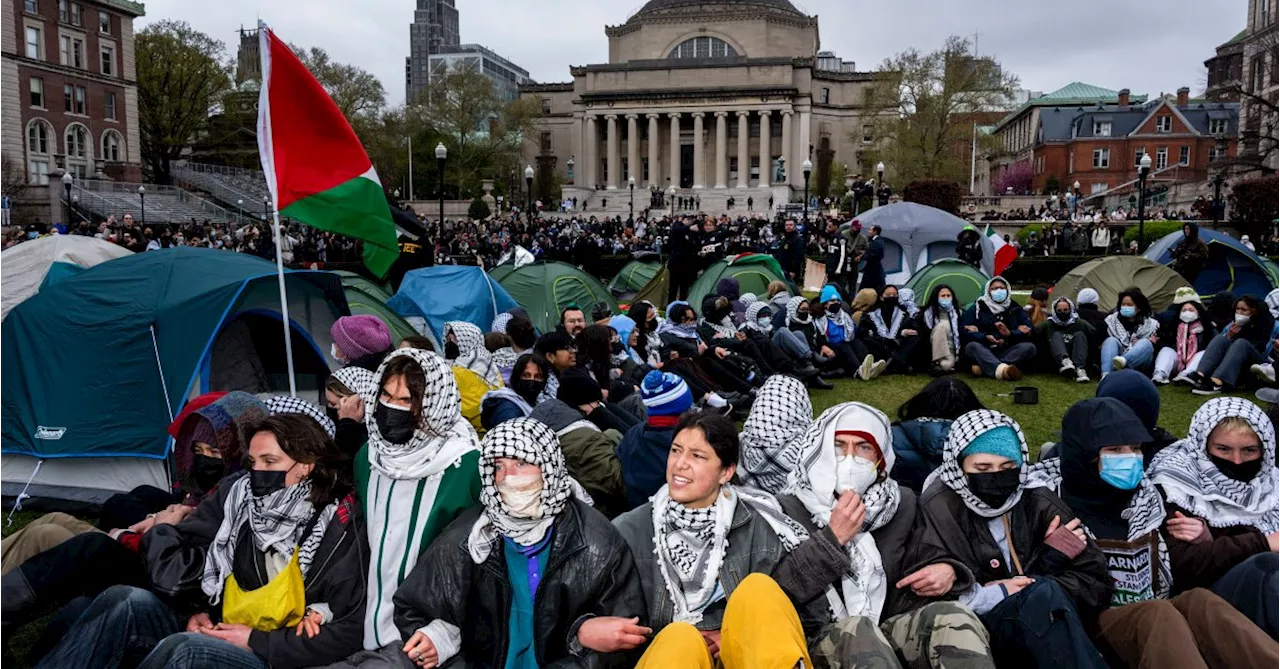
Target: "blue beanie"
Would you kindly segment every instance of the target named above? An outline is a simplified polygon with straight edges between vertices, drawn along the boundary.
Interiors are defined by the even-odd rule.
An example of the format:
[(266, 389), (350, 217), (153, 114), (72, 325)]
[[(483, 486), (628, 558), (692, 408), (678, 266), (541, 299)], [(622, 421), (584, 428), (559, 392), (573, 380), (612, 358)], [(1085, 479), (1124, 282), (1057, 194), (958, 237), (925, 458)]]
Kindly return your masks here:
[(822, 290), (820, 294), (820, 301), (824, 304), (833, 300), (842, 301), (839, 292), (835, 286), (828, 284)]
[(1001, 425), (980, 434), (976, 437), (961, 451), (960, 460), (970, 455), (983, 454), (990, 454), (1010, 459), (1018, 465), (1022, 465), (1022, 446), (1014, 429), (1007, 425)]
[(642, 382), (640, 390), (642, 401), (649, 415), (654, 416), (662, 416), (681, 415), (693, 405), (693, 398), (686, 382), (677, 375), (654, 370), (646, 375)]

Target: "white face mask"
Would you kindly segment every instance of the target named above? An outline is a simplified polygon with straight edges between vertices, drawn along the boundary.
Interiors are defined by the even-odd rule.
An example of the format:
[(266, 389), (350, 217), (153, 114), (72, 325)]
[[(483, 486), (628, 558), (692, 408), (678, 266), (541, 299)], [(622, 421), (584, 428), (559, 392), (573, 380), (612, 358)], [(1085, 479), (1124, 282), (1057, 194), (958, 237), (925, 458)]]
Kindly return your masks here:
[(512, 517), (521, 518), (540, 518), (542, 511), (541, 495), (543, 488), (542, 475), (539, 473), (527, 475), (510, 475), (496, 485), (499, 496)]
[(766, 332), (770, 331), (772, 328), (772, 322), (770, 318), (761, 318), (757, 320), (757, 324), (759, 329)]
[(1245, 325), (1251, 320), (1251, 316), (1246, 314), (1235, 314), (1234, 320), (1237, 325)]
[(341, 355), (336, 343), (332, 343), (330, 352), (333, 359), (341, 363), (346, 363), (348, 360)]
[(1181, 311), (1180, 314), (1180, 319), (1182, 322), (1190, 324), (1198, 320), (1200, 315), (1194, 311)]
[(836, 470), (837, 480), (836, 492), (837, 496), (848, 490), (852, 490), (862, 496), (878, 477), (877, 464), (858, 456), (838, 455)]

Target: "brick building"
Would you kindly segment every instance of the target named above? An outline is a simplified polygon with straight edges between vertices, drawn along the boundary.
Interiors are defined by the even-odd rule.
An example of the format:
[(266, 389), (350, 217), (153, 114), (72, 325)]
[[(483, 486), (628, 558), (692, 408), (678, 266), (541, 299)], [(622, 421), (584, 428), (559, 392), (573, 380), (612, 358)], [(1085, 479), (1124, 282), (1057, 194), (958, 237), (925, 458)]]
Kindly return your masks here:
[(133, 21), (145, 12), (142, 4), (125, 0), (6, 0), (3, 4), (3, 35), (0, 41), (0, 80), (3, 90), (0, 148), (4, 153), (6, 180), (21, 173), (27, 186), (18, 202), (48, 203), (51, 196), (44, 187), (67, 170), (78, 179), (100, 176), (118, 180), (137, 181), (141, 179)]

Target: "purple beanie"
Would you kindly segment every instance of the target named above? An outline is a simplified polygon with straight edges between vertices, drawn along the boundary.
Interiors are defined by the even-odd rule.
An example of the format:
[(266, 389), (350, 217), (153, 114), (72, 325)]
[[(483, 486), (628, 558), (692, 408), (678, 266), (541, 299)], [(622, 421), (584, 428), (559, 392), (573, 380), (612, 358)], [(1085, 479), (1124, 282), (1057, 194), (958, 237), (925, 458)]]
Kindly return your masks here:
[(372, 315), (358, 315), (339, 318), (331, 328), (330, 333), (334, 342), (343, 355), (351, 361), (371, 354), (380, 353), (390, 350), (392, 344), (389, 329), (380, 319)]

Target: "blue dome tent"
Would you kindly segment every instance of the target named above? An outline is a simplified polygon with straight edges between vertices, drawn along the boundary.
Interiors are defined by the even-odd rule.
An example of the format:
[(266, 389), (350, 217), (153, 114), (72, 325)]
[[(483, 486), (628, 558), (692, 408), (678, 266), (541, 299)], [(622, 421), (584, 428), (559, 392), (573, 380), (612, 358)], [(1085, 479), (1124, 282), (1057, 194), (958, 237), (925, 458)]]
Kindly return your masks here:
[(498, 282), (479, 267), (442, 265), (408, 271), (397, 292), (386, 303), (415, 327), (432, 332), (437, 341), (444, 341), (443, 326), (448, 321), (465, 321), (474, 324), (484, 332), (488, 332), (496, 315), (519, 306)]
[[(1226, 291), (1239, 295), (1254, 295), (1260, 299), (1277, 286), (1275, 265), (1247, 248), (1238, 240), (1225, 233), (1200, 227), (1199, 237), (1209, 247), (1209, 257), (1202, 270), (1193, 283), (1193, 287), (1199, 294), (1207, 296)], [(1164, 236), (1149, 246), (1143, 255), (1147, 258), (1165, 266), (1173, 263), (1172, 248), (1185, 237), (1180, 230)]]

